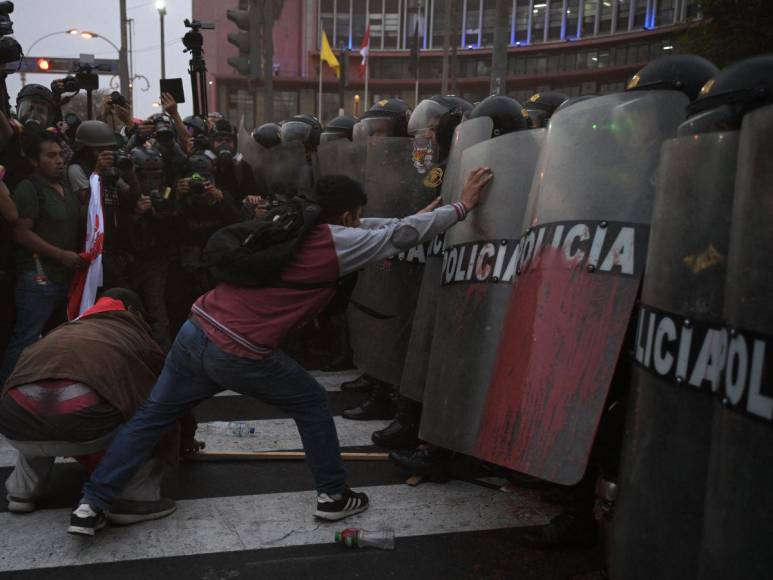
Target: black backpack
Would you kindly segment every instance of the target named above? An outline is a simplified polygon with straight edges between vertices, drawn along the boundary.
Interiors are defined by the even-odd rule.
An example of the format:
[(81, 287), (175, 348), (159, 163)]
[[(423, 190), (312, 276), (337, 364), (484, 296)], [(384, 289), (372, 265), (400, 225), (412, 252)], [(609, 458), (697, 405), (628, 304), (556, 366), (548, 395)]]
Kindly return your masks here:
[(320, 206), (302, 196), (297, 196), (273, 209), (260, 220), (250, 220), (223, 227), (212, 235), (205, 246), (203, 255), (204, 261), (214, 279), (249, 287), (287, 287), (310, 288), (335, 286), (337, 282), (304, 284), (284, 283), (279, 278), (285, 265), (290, 261), (309, 228), (314, 224), (321, 210)]

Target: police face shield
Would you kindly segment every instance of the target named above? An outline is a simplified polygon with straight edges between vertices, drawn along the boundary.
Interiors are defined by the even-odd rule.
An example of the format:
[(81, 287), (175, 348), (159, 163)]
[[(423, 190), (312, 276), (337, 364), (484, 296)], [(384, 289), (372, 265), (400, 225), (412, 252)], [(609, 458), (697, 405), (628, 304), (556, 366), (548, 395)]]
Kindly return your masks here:
[(528, 120), (531, 128), (536, 129), (540, 128), (544, 128), (547, 126), (548, 118), (547, 112), (543, 110), (537, 109), (526, 109), (528, 116)]
[(408, 126), (408, 134), (411, 136), (430, 136), (426, 133), (430, 131), (434, 132), (439, 125), (441, 119), (449, 110), (449, 108), (434, 101), (429, 100), (425, 100), (415, 109), (410, 118)]
[(309, 124), (299, 121), (290, 121), (283, 124), (281, 128), (281, 138), (283, 143), (288, 143), (294, 141), (298, 141), (304, 144), (309, 140), (311, 134), (312, 128)]
[(360, 120), (353, 128), (353, 142), (364, 140), (373, 136), (385, 137), (394, 135), (394, 120), (387, 117), (373, 117)]
[(36, 98), (26, 98), (19, 103), (17, 112), (19, 119), (23, 124), (32, 123), (36, 124), (43, 128), (51, 127), (54, 123), (55, 115), (52, 104), (42, 99)]

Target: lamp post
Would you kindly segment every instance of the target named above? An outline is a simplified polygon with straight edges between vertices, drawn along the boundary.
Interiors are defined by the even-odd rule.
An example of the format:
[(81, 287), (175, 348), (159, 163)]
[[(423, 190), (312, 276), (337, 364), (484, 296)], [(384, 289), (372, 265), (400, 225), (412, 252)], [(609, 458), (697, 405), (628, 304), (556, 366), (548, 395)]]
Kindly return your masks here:
[(161, 61), (161, 79), (166, 78), (165, 69), (165, 32), (164, 19), (167, 13), (165, 0), (156, 0), (155, 6), (159, 13), (160, 17), (160, 27)]

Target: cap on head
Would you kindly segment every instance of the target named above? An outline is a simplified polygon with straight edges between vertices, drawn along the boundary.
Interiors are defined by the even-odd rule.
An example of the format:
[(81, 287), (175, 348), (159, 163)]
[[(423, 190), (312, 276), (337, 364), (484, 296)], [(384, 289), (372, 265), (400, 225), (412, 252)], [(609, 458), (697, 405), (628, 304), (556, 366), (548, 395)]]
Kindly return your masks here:
[(639, 90), (674, 90), (682, 92), (692, 101), (697, 98), (701, 89), (707, 81), (715, 76), (718, 72), (718, 68), (705, 58), (695, 55), (667, 55), (649, 63), (630, 79), (626, 87), (626, 91)]
[(103, 292), (102, 297), (106, 297), (121, 301), (124, 305), (126, 309), (133, 309), (138, 311), (144, 315), (144, 306), (140, 297), (133, 291), (126, 288), (116, 287)]
[(191, 115), (183, 119), (183, 123), (188, 129), (192, 136), (205, 135), (209, 132), (209, 128), (208, 124), (206, 120), (200, 117)]
[(522, 113), (523, 109), (520, 103), (512, 97), (500, 95), (493, 95), (486, 98), (473, 108), (469, 115), (470, 119), (481, 117), (490, 117), (493, 123), (492, 138), (516, 131), (528, 129), (528, 124), (526, 119)]

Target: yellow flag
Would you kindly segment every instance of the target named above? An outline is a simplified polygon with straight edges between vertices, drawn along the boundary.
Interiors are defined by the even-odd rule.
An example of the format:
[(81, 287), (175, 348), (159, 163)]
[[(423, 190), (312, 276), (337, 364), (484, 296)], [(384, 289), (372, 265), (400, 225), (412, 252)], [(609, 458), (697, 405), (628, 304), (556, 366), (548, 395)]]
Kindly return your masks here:
[(325, 32), (323, 30), (322, 35), (322, 41), (320, 57), (321, 61), (325, 62), (334, 70), (337, 77), (340, 78), (340, 64), (330, 46)]

